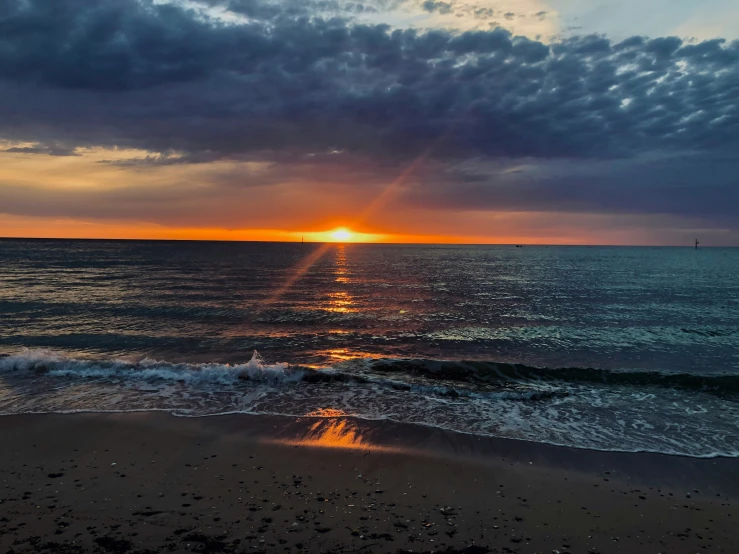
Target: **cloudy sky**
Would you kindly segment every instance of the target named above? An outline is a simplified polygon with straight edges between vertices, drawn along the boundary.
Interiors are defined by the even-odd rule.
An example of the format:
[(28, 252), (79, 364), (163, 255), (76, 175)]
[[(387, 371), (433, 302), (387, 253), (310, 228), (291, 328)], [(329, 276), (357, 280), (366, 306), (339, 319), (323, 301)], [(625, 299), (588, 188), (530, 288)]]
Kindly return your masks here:
[(320, 239), (322, 233), (343, 225), (368, 240), (620, 244), (690, 244), (697, 236), (704, 245), (739, 245), (739, 4), (734, 0), (295, 0), (0, 0), (0, 236), (43, 236), (289, 240)]

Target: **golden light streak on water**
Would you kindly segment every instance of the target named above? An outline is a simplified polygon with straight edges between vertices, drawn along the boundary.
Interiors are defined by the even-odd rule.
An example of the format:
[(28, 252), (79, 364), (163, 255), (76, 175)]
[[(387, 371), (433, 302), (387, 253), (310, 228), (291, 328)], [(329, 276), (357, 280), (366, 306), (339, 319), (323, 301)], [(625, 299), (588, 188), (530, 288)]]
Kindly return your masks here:
[(338, 449), (365, 450), (369, 451), (400, 452), (402, 449), (381, 446), (372, 442), (366, 435), (355, 421), (344, 417), (345, 413), (339, 409), (323, 408), (306, 414), (309, 417), (316, 417), (320, 418), (301, 436), (291, 439), (281, 439), (269, 441), (275, 443), (293, 446), (303, 446)]
[(254, 314), (255, 316), (262, 312), (276, 302), (286, 293), (292, 288), (294, 284), (304, 276), (311, 268), (316, 263), (323, 257), (330, 248), (335, 246), (330, 243), (325, 243), (316, 248), (310, 246), (313, 250), (299, 262), (292, 271), (288, 273), (288, 277), (284, 283), (267, 298), (259, 303)]

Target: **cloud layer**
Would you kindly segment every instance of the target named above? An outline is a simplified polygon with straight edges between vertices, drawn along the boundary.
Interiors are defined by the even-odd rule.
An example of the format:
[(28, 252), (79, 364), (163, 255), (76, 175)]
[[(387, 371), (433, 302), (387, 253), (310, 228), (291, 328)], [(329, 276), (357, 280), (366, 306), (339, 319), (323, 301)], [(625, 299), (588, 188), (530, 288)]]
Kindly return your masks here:
[[(143, 0), (7, 0), (0, 4), (0, 137), (10, 144), (5, 154), (67, 156), (82, 148), (137, 149), (149, 153), (137, 159), (97, 160), (134, 169), (174, 164), (203, 164), (218, 161), (271, 163), (274, 170), (247, 178), (248, 183), (308, 182), (318, 175), (352, 176), (354, 186), (381, 184), (421, 156), (425, 167), (414, 173), (404, 197), (408, 203), (441, 209), (446, 206), (515, 210), (655, 213), (712, 218), (734, 229), (739, 228), (738, 176), (739, 114), (739, 43), (719, 39), (690, 44), (676, 37), (648, 38), (636, 36), (616, 43), (603, 36), (577, 36), (546, 42), (515, 36), (501, 27), (478, 31), (397, 28), (387, 24), (364, 24), (358, 15), (380, 12), (399, 3), (215, 1), (161, 4)], [(429, 12), (452, 13), (455, 2), (418, 2), (418, 8)], [(523, 164), (527, 171), (509, 173), (510, 168)]]

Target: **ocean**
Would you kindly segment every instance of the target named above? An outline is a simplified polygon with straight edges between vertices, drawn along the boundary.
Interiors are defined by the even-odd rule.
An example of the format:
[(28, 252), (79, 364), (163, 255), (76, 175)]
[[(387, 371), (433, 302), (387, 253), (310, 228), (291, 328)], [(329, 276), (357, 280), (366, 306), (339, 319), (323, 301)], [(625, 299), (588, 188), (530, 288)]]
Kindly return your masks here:
[(0, 240), (0, 414), (141, 411), (159, 410), (186, 417), (233, 413), (391, 420), (474, 434), (601, 450), (655, 452), (696, 457), (739, 456), (739, 249), (712, 248), (408, 245), (47, 240)]

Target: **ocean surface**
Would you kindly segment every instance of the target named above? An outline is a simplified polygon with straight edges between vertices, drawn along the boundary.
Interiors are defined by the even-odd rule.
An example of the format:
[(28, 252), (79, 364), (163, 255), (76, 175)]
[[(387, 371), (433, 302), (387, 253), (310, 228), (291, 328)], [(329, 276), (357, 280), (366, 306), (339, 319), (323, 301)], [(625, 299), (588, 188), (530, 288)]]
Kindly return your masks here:
[(51, 412), (160, 410), (187, 417), (238, 412), (396, 420), (468, 433), (603, 450), (659, 452), (700, 457), (739, 456), (739, 249), (705, 248), (452, 246), (183, 242), (0, 240), (0, 414)]

